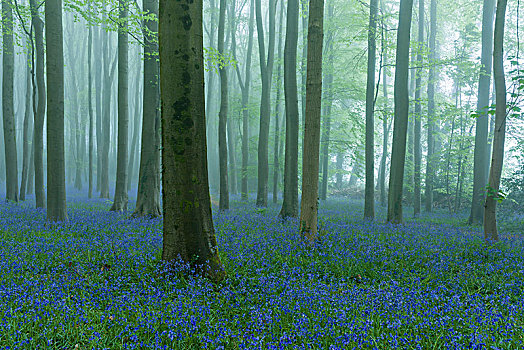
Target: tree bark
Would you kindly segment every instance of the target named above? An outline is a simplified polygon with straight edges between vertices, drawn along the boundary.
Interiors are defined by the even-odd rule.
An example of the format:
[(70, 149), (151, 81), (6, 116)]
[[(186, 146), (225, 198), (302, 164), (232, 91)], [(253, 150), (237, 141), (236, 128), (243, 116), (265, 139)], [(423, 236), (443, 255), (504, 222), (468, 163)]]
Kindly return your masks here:
[[(219, 198), (219, 210), (225, 210), (229, 209), (229, 196), (228, 173), (228, 161), (227, 138), (228, 97), (228, 85), (227, 68), (225, 65), (219, 64), (220, 82), (220, 103), (218, 137), (219, 159), (219, 174), (220, 180), (219, 187), (220, 191)], [(218, 51), (220, 55), (224, 55), (224, 44), (225, 22), (225, 17), (227, 8), (226, 4), (226, 0), (220, 0), (220, 6), (218, 32)]]
[(273, 167), (273, 203), (277, 203), (278, 197), (278, 189), (280, 165), (280, 159), (279, 157), (280, 151), (279, 147), (280, 143), (280, 107), (281, 85), (282, 81), (281, 74), (282, 69), (281, 65), (282, 55), (283, 20), (284, 4), (282, 0), (281, 2), (279, 20), (279, 35), (277, 59), (279, 63), (277, 67), (277, 72), (276, 87), (277, 85), (275, 104), (275, 120), (274, 124), (275, 128), (274, 150)]
[(424, 35), (424, 0), (419, 0), (418, 3), (419, 7), (418, 14), (418, 29), (417, 62), (415, 89), (414, 137), (414, 196), (413, 200), (414, 210), (414, 216), (419, 216), (421, 208), (421, 160), (422, 156), (421, 145), (421, 129), (422, 107), (421, 95), (422, 91), (422, 63), (423, 65), (422, 52), (425, 40)]
[(134, 180), (136, 179), (135, 174), (135, 164), (136, 156), (138, 148), (138, 136), (140, 132), (140, 118), (141, 114), (140, 103), (140, 84), (142, 60), (142, 54), (140, 46), (137, 53), (138, 58), (137, 62), (135, 80), (135, 86), (134, 108), (133, 112), (134, 116), (133, 118), (132, 139), (130, 147), (130, 151), (128, 167), (128, 180), (127, 187), (128, 191), (129, 191)]
[(93, 139), (94, 137), (93, 132), (94, 122), (93, 118), (92, 97), (92, 51), (93, 37), (92, 33), (93, 29), (90, 25), (88, 31), (88, 58), (87, 62), (88, 68), (88, 104), (89, 126), (89, 134), (88, 167), (88, 198), (92, 198), (93, 188)]
[(14, 110), (14, 93), (13, 89), (14, 79), (14, 54), (13, 31), (13, 22), (12, 5), (11, 0), (2, 0), (2, 13), (3, 59), (2, 82), (2, 105), (5, 155), (6, 181), (6, 200), (11, 201), (18, 202), (19, 198), (17, 157), (16, 136), (16, 130)]
[(410, 34), (413, 0), (401, 0), (400, 5), (399, 23), (397, 35), (397, 45), (396, 62), (395, 85), (394, 97), (395, 101), (395, 113), (393, 137), (392, 157), (391, 161), (389, 185), (387, 222), (402, 223), (402, 200), (404, 169), (406, 149), (406, 141), (409, 107), (408, 82)]
[(287, 14), (286, 19), (286, 33), (284, 53), (284, 84), (285, 106), (286, 121), (285, 144), (284, 185), (283, 202), (281, 210), (279, 214), (282, 218), (293, 217), (298, 217), (298, 156), (299, 124), (299, 115), (297, 83), (297, 55), (298, 33), (299, 0), (288, 0)]
[(128, 148), (129, 117), (128, 94), (128, 34), (127, 30), (128, 26), (128, 5), (127, 0), (119, 0), (119, 17), (120, 21), (118, 31), (118, 129), (117, 167), (116, 174), (116, 181), (114, 201), (110, 211), (126, 211), (128, 201), (127, 184)]
[[(157, 41), (158, 23), (156, 20), (144, 20), (144, 26), (148, 29), (143, 32), (145, 44), (144, 51), (143, 101), (149, 101), (143, 104), (142, 139), (141, 145), (139, 179), (136, 209), (132, 215), (156, 217), (161, 216), (160, 199), (160, 113), (159, 66), (158, 60), (158, 45)], [(158, 0), (144, 0), (144, 13), (158, 16)]]
[(475, 132), (474, 165), (473, 174), (473, 183), (472, 202), (470, 216), (468, 220), (469, 224), (480, 224), (483, 220), (483, 206), (485, 199), (486, 193), (485, 189), (487, 181), (487, 174), (485, 169), (489, 167), (488, 141), (488, 126), (489, 120), (488, 111), (492, 68), (493, 52), (493, 18), (495, 6), (495, 0), (484, 0), (483, 5), (482, 40), (481, 65), (479, 79), (477, 105), (477, 114)]
[(499, 190), (503, 165), (506, 122), (507, 115), (506, 94), (506, 88), (504, 68), (504, 59), (503, 52), (504, 34), (505, 16), (507, 4), (507, 0), (497, 0), (496, 17), (494, 31), (493, 66), (496, 96), (496, 107), (495, 124), (491, 165), (489, 177), (488, 195), (486, 196), (484, 218), (484, 237), (487, 242), (499, 241), (496, 216), (497, 201), (500, 199)]
[(29, 51), (27, 54), (26, 77), (26, 85), (25, 108), (25, 112), (23, 124), (23, 156), (22, 177), (21, 181), (19, 198), (21, 201), (25, 200), (26, 193), (29, 176), (29, 168), (31, 153), (31, 148), (32, 134), (30, 125), (30, 121), (32, 116), (32, 97), (31, 78), (31, 67), (29, 63), (31, 60), (31, 54)]
[(306, 94), (306, 115), (304, 137), (302, 192), (300, 223), (300, 230), (302, 237), (311, 243), (317, 241), (318, 190), (320, 126), (322, 99), (322, 67), (323, 33), (324, 0), (310, 0), (309, 5), (308, 40), (308, 48)]
[(162, 121), (163, 199), (164, 223), (162, 259), (175, 262), (178, 258), (214, 281), (220, 281), (226, 276), (219, 257), (212, 219), (208, 181), (206, 156), (204, 84), (204, 71), (202, 29), (202, 0), (196, 0), (186, 3), (167, 0), (161, 0), (159, 15), (160, 73), (162, 112)]
[(368, 35), (368, 53), (367, 76), (366, 101), (366, 126), (365, 149), (365, 167), (366, 169), (364, 219), (373, 220), (375, 215), (374, 202), (374, 173), (375, 169), (374, 158), (374, 117), (375, 97), (376, 51), (376, 37), (378, 6), (378, 0), (371, 0), (370, 5), (370, 9)]
[[(384, 101), (383, 104), (383, 112), (382, 129), (383, 133), (382, 152), (379, 176), (379, 180), (380, 202), (382, 207), (386, 206), (386, 197), (387, 197), (385, 184), (386, 178), (386, 165), (388, 150), (389, 131), (388, 122), (389, 109), (388, 92), (387, 66), (388, 60), (387, 54), (388, 55), (385, 38), (386, 32), (384, 27), (382, 33), (382, 57), (383, 66), (382, 71), (382, 89)], [(382, 9), (384, 13), (384, 2), (381, 1)]]
[(47, 189), (48, 194), (47, 201), (47, 220), (53, 222), (61, 222), (68, 221), (66, 202), (65, 171), (64, 130), (64, 68), (63, 45), (62, 10), (62, 0), (47, 0), (45, 6), (45, 16), (47, 79), (48, 88), (47, 99)]

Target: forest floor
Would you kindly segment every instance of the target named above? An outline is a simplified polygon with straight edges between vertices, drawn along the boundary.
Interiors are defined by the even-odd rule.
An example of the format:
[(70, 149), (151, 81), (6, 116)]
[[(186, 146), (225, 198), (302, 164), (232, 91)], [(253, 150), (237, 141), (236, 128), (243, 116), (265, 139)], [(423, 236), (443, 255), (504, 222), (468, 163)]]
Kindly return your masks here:
[(279, 207), (259, 208), (233, 200), (231, 210), (214, 215), (220, 254), (229, 277), (222, 285), (214, 286), (204, 279), (179, 277), (167, 280), (160, 277), (161, 219), (136, 219), (127, 214), (109, 213), (110, 202), (78, 196), (68, 201), (70, 223), (66, 226), (46, 226), (44, 212), (33, 208), (33, 203), (0, 205), (0, 347), (74, 349), (108, 348), (223, 349), (346, 349), (357, 348), (380, 349), (515, 349), (524, 347), (524, 222), (507, 219), (501, 242), (491, 246), (484, 245), (480, 228), (465, 226), (465, 217), (439, 212), (396, 226), (383, 223), (385, 208), (378, 207), (377, 222), (362, 221), (362, 202), (335, 198), (320, 206), (321, 243), (310, 249), (300, 242), (296, 220), (282, 221), (276, 217)]

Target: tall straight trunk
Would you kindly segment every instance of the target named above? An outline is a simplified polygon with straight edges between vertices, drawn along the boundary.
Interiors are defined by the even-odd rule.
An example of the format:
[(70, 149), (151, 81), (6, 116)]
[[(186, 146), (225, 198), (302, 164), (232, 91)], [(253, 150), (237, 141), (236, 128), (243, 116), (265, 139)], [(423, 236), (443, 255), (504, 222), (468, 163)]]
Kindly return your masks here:
[[(30, 151), (29, 167), (27, 185), (26, 194), (33, 194), (34, 192), (34, 148), (35, 147), (31, 146)], [(32, 145), (34, 144), (34, 121), (33, 123), (33, 128), (31, 134)], [(37, 109), (33, 107), (33, 118), (34, 116), (34, 110)], [(33, 91), (33, 99), (35, 95)]]
[(393, 136), (393, 142), (389, 184), (387, 221), (394, 223), (402, 223), (402, 198), (404, 171), (406, 148), (406, 140), (409, 111), (408, 81), (409, 59), (410, 34), (413, 0), (401, 0), (400, 4), (399, 23), (397, 34), (397, 43), (396, 62), (395, 85), (394, 100), (395, 98), (395, 114)]
[(298, 28), (299, 6), (299, 0), (288, 0), (287, 14), (286, 19), (286, 33), (284, 53), (284, 87), (285, 103), (286, 125), (285, 139), (284, 184), (283, 203), (279, 215), (283, 218), (298, 216), (298, 161), (299, 127), (299, 115), (297, 83), (297, 61)]
[[(413, 204), (414, 175), (414, 121), (415, 117), (414, 112), (414, 108), (410, 105), (408, 121), (407, 128), (408, 126), (407, 137), (407, 154), (404, 175), (404, 183), (403, 187), (406, 192), (406, 203)], [(416, 69), (410, 69), (410, 76), (409, 95), (410, 103), (415, 100), (415, 93)], [(411, 55), (410, 64), (415, 67), (416, 64), (416, 51), (413, 46), (411, 49)]]
[[(227, 132), (228, 102), (228, 85), (227, 68), (223, 65), (219, 65), (220, 81), (220, 103), (218, 137), (219, 159), (219, 174), (220, 180), (219, 187), (220, 191), (219, 204), (219, 210), (225, 210), (229, 209), (229, 197), (228, 174)], [(227, 6), (226, 5), (226, 0), (220, 0), (220, 7), (218, 33), (218, 51), (220, 55), (224, 55), (224, 48), (225, 18)]]
[(301, 90), (300, 94), (301, 98), (301, 118), (300, 129), (303, 133), (304, 131), (306, 108), (306, 84), (307, 76), (306, 78), (307, 70), (307, 53), (308, 45), (307, 41), (308, 31), (308, 15), (309, 11), (308, 6), (309, 0), (299, 0), (301, 4), (301, 14), (300, 14), (302, 22), (302, 50), (300, 71), (301, 73)]
[(227, 132), (228, 150), (229, 168), (228, 172), (229, 180), (228, 178), (230, 192), (233, 196), (238, 194), (237, 176), (236, 149), (235, 142), (236, 144), (236, 139), (234, 131), (236, 127), (231, 119), (227, 124)]
[(271, 109), (270, 104), (271, 100), (270, 98), (272, 74), (273, 70), (275, 42), (275, 12), (276, 0), (269, 0), (269, 24), (268, 47), (267, 54), (265, 49), (263, 20), (261, 6), (261, 0), (256, 0), (256, 9), (255, 7), (259, 48), (260, 65), (262, 85), (260, 112), (260, 123), (258, 149), (258, 175), (257, 196), (256, 205), (260, 207), (267, 207), (268, 201), (268, 185), (269, 171), (268, 156), (270, 117), (270, 113)]
[(374, 172), (375, 168), (374, 159), (374, 109), (375, 105), (374, 101), (375, 97), (376, 41), (377, 18), (378, 12), (378, 0), (371, 0), (370, 5), (370, 10), (368, 36), (368, 54), (367, 77), (366, 100), (366, 126), (365, 149), (365, 166), (366, 170), (365, 193), (364, 218), (373, 220), (375, 215), (374, 211)]
[(477, 111), (475, 138), (472, 201), (470, 216), (468, 222), (471, 224), (480, 224), (483, 220), (484, 211), (483, 206), (486, 194), (485, 189), (487, 181), (487, 175), (485, 170), (489, 163), (488, 158), (489, 156), (487, 147), (488, 139), (488, 112), (490, 89), (491, 74), (493, 55), (492, 57), (493, 43), (493, 20), (495, 0), (484, 0), (483, 5), (482, 39), (481, 68), (479, 77)]
[(418, 14), (418, 31), (417, 60), (415, 95), (414, 131), (414, 196), (413, 200), (414, 210), (414, 216), (420, 215), (421, 205), (421, 160), (422, 156), (421, 145), (421, 133), (422, 103), (421, 99), (422, 85), (422, 52), (425, 40), (424, 35), (424, 0), (419, 0), (418, 3), (419, 7)]
[(64, 68), (63, 45), (62, 12), (62, 0), (47, 0), (45, 6), (45, 16), (47, 79), (48, 88), (47, 101), (47, 188), (48, 193), (47, 200), (47, 220), (54, 222), (62, 222), (68, 220), (66, 204), (65, 169), (64, 130)]
[(30, 0), (32, 23), (34, 29), (35, 41), (36, 63), (35, 62), (36, 72), (36, 87), (33, 81), (33, 90), (38, 92), (37, 98), (32, 100), (34, 104), (37, 100), (36, 112), (34, 114), (34, 129), (33, 136), (34, 170), (35, 200), (37, 208), (44, 208), (46, 204), (46, 195), (44, 189), (43, 143), (43, 131), (46, 109), (46, 86), (44, 74), (44, 57), (45, 53), (43, 36), (44, 28), (44, 24), (39, 15), (36, 0)]
[(140, 89), (141, 67), (142, 63), (141, 56), (141, 47), (139, 47), (138, 52), (138, 62), (136, 70), (135, 81), (134, 111), (133, 127), (132, 134), (132, 139), (130, 147), (130, 151), (128, 167), (128, 180), (127, 187), (128, 191), (130, 190), (132, 183), (135, 178), (135, 165), (136, 155), (138, 147), (138, 135), (140, 131)]
[(128, 25), (127, 21), (128, 11), (128, 0), (119, 0), (119, 18), (120, 22), (118, 34), (118, 136), (116, 182), (114, 201), (110, 211), (126, 211), (128, 202), (127, 183), (128, 149), (129, 117), (128, 94), (128, 34), (127, 29)]
[(336, 158), (336, 187), (339, 191), (342, 187), (343, 183), (343, 173), (344, 155), (342, 152), (338, 152)]
[(88, 169), (88, 198), (92, 198), (93, 188), (93, 137), (94, 139), (93, 130), (94, 122), (93, 118), (92, 97), (92, 51), (93, 37), (92, 32), (93, 30), (91, 26), (89, 26), (88, 31), (88, 55), (87, 59), (88, 71), (88, 105), (89, 127), (89, 132)]
[(32, 134), (30, 126), (30, 122), (32, 115), (32, 97), (31, 80), (31, 68), (30, 64), (31, 60), (31, 55), (30, 51), (27, 55), (26, 76), (26, 85), (25, 108), (25, 112), (23, 124), (23, 158), (22, 177), (21, 181), (19, 199), (21, 200), (25, 200), (26, 193), (28, 180), (29, 176), (29, 168), (31, 153), (30, 149), (31, 149)]
[[(381, 40), (382, 50), (382, 60), (383, 64), (382, 73), (382, 90), (384, 102), (383, 103), (383, 113), (382, 128), (383, 134), (382, 151), (379, 175), (379, 180), (380, 202), (381, 206), (386, 206), (386, 188), (385, 184), (386, 172), (386, 165), (388, 150), (389, 130), (388, 123), (389, 105), (388, 96), (387, 63), (388, 63), (387, 56), (388, 53), (386, 48), (385, 31), (383, 27)], [(385, 3), (381, 1), (382, 10), (384, 11), (383, 4)]]
[(495, 124), (491, 165), (489, 176), (488, 192), (485, 203), (484, 222), (484, 235), (486, 242), (499, 241), (496, 216), (497, 201), (499, 200), (499, 192), (504, 156), (504, 150), (506, 123), (507, 108), (503, 50), (504, 36), (505, 16), (507, 4), (507, 0), (497, 0), (496, 17), (494, 31), (493, 66), (496, 96), (496, 107)]
[[(152, 20), (144, 20), (144, 26), (148, 29), (143, 31), (145, 44), (144, 49), (143, 102), (142, 106), (143, 110), (142, 133), (139, 178), (136, 209), (133, 215), (144, 216), (157, 217), (161, 215), (160, 201), (160, 146), (161, 142), (160, 129), (160, 101), (159, 78), (158, 47), (157, 37), (158, 27), (158, 21)], [(158, 0), (144, 0), (144, 5), (143, 9), (144, 13), (153, 15), (158, 18)]]
[(300, 230), (302, 237), (311, 243), (317, 240), (318, 190), (320, 126), (322, 99), (322, 67), (324, 0), (310, 0), (309, 5), (308, 39), (307, 77), (306, 88), (306, 115), (304, 137), (303, 164), (302, 191), (300, 222)]
[(14, 53), (12, 4), (10, 0), (2, 0), (2, 24), (3, 46), (2, 95), (2, 108), (3, 120), (6, 175), (6, 200), (18, 202), (19, 198), (18, 187), (18, 175), (15, 118), (14, 111), (14, 91), (13, 87), (14, 81)]
[(426, 168), (425, 191), (425, 212), (432, 212), (433, 200), (433, 186), (435, 174), (435, 150), (434, 139), (435, 127), (434, 123), (435, 115), (435, 80), (436, 76), (435, 72), (436, 50), (437, 15), (437, 4), (436, 0), (431, 0), (430, 5), (430, 25), (429, 48), (429, 58), (430, 66), (429, 70), (427, 91), (428, 97), (428, 113), (427, 136), (427, 161)]
[[(320, 187), (320, 200), (326, 200), (327, 198), (329, 175), (329, 151), (331, 127), (331, 113), (333, 98), (333, 71), (334, 67), (333, 40), (333, 31), (331, 28), (327, 35), (326, 46), (325, 50), (327, 57), (327, 72), (324, 73), (324, 78), (325, 80), (323, 84), (325, 93), (324, 108), (323, 130), (321, 138), (321, 159), (322, 181)], [(332, 22), (334, 11), (334, 1), (329, 1), (327, 6), (328, 10), (327, 18)]]
[(273, 167), (273, 203), (277, 203), (278, 197), (278, 189), (280, 165), (280, 157), (279, 159), (280, 151), (280, 106), (281, 84), (282, 79), (281, 76), (282, 66), (281, 68), (282, 52), (283, 22), (284, 4), (283, 0), (281, 2), (279, 20), (279, 35), (277, 59), (279, 63), (277, 69), (277, 73), (276, 84), (277, 86), (275, 104), (275, 134), (274, 145), (273, 152), (274, 150)]
[(161, 0), (159, 14), (160, 79), (162, 98), (162, 145), (163, 175), (164, 223), (162, 260), (175, 262), (180, 259), (214, 281), (220, 281), (226, 276), (219, 257), (212, 219), (207, 171), (205, 130), (204, 71), (202, 31), (202, 0), (196, 0), (185, 3), (168, 0)]
[(96, 128), (96, 147), (97, 151), (96, 172), (97, 176), (96, 185), (96, 191), (101, 192), (102, 168), (102, 144), (103, 140), (102, 117), (102, 64), (101, 60), (102, 54), (102, 38), (101, 34), (102, 28), (95, 31), (94, 42), (95, 42), (94, 49), (94, 56), (100, 58), (95, 61), (95, 65), (94, 80), (95, 90)]

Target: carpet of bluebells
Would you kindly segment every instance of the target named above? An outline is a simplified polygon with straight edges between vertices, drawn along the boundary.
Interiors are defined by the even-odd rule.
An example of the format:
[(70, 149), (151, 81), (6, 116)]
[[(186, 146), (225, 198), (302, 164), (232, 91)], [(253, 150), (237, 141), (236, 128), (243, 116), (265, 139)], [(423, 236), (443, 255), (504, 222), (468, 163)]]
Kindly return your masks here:
[(379, 208), (376, 222), (361, 221), (361, 202), (337, 198), (321, 204), (320, 217), (321, 242), (313, 248), (304, 246), (299, 239), (297, 220), (282, 221), (276, 217), (279, 208), (258, 209), (235, 200), (230, 211), (214, 214), (220, 254), (229, 278), (217, 287), (204, 279), (180, 276), (166, 280), (161, 272), (161, 219), (133, 219), (130, 214), (109, 213), (110, 203), (99, 199), (88, 200), (78, 195), (68, 201), (69, 225), (46, 225), (44, 212), (35, 209), (32, 202), (0, 205), (0, 347), (8, 349), (50, 348), (61, 349), (146, 348), (179, 349), (510, 349), (523, 348), (524, 336), (524, 226), (522, 220), (513, 225), (518, 228), (502, 235), (501, 243), (489, 246), (483, 243), (480, 228), (464, 226), (465, 217), (452, 217), (442, 212), (407, 220), (404, 225), (393, 226), (383, 222), (384, 208)]

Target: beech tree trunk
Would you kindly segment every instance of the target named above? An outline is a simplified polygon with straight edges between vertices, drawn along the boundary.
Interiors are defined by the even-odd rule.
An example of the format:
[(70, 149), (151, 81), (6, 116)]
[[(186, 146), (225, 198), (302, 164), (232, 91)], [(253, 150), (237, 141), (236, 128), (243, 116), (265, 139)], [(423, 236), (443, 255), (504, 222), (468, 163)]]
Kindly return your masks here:
[(302, 192), (300, 220), (300, 230), (302, 237), (310, 243), (315, 242), (318, 237), (317, 227), (318, 205), (319, 155), (320, 129), (322, 98), (322, 67), (324, 0), (309, 0), (308, 44), (307, 72), (306, 91), (306, 114), (304, 138)]
[(374, 173), (375, 169), (374, 158), (374, 118), (375, 96), (376, 42), (377, 17), (378, 13), (378, 0), (371, 0), (370, 5), (369, 25), (368, 34), (368, 53), (367, 76), (366, 101), (366, 125), (365, 148), (365, 165), (366, 171), (364, 217), (366, 219), (373, 220), (375, 215), (374, 211)]
[(404, 171), (406, 148), (406, 140), (409, 111), (408, 79), (409, 61), (410, 32), (413, 0), (401, 0), (400, 4), (399, 23), (397, 34), (397, 43), (396, 62), (395, 85), (394, 97), (395, 101), (395, 114), (393, 136), (393, 142), (389, 184), (387, 221), (394, 223), (402, 223), (402, 200)]
[(88, 55), (87, 59), (88, 71), (88, 105), (89, 127), (89, 134), (88, 167), (88, 198), (92, 198), (93, 188), (93, 154), (94, 122), (93, 118), (92, 95), (92, 51), (93, 37), (92, 32), (93, 30), (91, 26), (89, 26), (88, 31)]
[(25, 200), (26, 193), (29, 176), (29, 168), (31, 153), (31, 149), (32, 133), (30, 129), (30, 123), (32, 111), (32, 104), (31, 73), (31, 67), (28, 62), (31, 62), (31, 54), (29, 51), (27, 54), (26, 77), (26, 85), (25, 108), (25, 112), (23, 124), (23, 156), (22, 177), (21, 181), (19, 198), (21, 201)]
[(418, 3), (419, 7), (418, 14), (418, 40), (416, 64), (418, 67), (416, 70), (415, 95), (414, 132), (414, 197), (413, 201), (414, 209), (414, 216), (419, 216), (421, 208), (421, 160), (422, 156), (421, 145), (421, 129), (422, 107), (421, 95), (422, 91), (422, 66), (423, 62), (422, 57), (422, 52), (425, 40), (424, 35), (424, 0), (419, 0)]
[[(229, 196), (228, 173), (228, 161), (227, 138), (228, 97), (228, 85), (227, 68), (223, 65), (219, 65), (220, 81), (220, 103), (219, 120), (218, 137), (219, 159), (219, 174), (220, 180), (219, 187), (220, 191), (219, 204), (219, 210), (225, 210), (229, 209)], [(227, 8), (226, 4), (226, 0), (220, 0), (220, 6), (218, 32), (218, 50), (219, 54), (224, 55), (224, 44), (225, 22), (225, 17)]]
[(68, 221), (66, 202), (64, 132), (64, 68), (63, 45), (62, 12), (62, 0), (47, 0), (45, 4), (45, 15), (47, 79), (48, 88), (47, 99), (47, 192), (47, 221), (60, 222)]
[(128, 148), (129, 117), (128, 94), (128, 34), (127, 30), (128, 26), (128, 5), (127, 0), (119, 0), (119, 21), (120, 19), (118, 34), (118, 128), (117, 168), (116, 173), (116, 181), (114, 201), (110, 211), (126, 211), (128, 201), (127, 184)]
[(212, 219), (207, 170), (205, 109), (204, 92), (204, 71), (202, 29), (202, 0), (196, 0), (186, 3), (168, 0), (160, 0), (159, 31), (162, 127), (163, 193), (163, 209), (164, 215), (162, 260), (175, 262), (179, 259), (191, 265), (194, 270), (207, 276), (213, 281), (220, 281), (226, 276), (219, 257)]
[(298, 150), (299, 128), (299, 115), (297, 83), (297, 68), (298, 21), (299, 13), (299, 0), (288, 0), (287, 14), (286, 19), (286, 33), (284, 53), (284, 87), (285, 103), (286, 125), (285, 139), (284, 182), (283, 202), (281, 210), (279, 214), (282, 218), (293, 217), (298, 217)]
[(140, 132), (140, 118), (141, 114), (140, 97), (140, 83), (142, 63), (142, 55), (141, 48), (140, 46), (137, 51), (138, 60), (136, 68), (135, 83), (135, 95), (134, 100), (133, 119), (132, 138), (130, 148), (129, 160), (128, 167), (128, 181), (127, 186), (128, 192), (131, 188), (131, 186), (136, 177), (135, 176), (135, 161), (137, 157), (138, 145), (138, 136)]
[(281, 1), (279, 20), (279, 35), (277, 59), (279, 63), (277, 69), (277, 75), (276, 84), (277, 86), (275, 104), (275, 120), (274, 124), (275, 128), (275, 135), (273, 153), (274, 151), (273, 166), (273, 203), (277, 203), (278, 197), (278, 190), (280, 166), (280, 101), (282, 80), (281, 73), (282, 69), (281, 65), (282, 55), (283, 21), (284, 3), (285, 2)]
[(499, 240), (497, 226), (496, 214), (497, 202), (500, 197), (499, 192), (504, 156), (504, 150), (507, 108), (503, 50), (505, 18), (507, 4), (507, 0), (497, 0), (496, 16), (494, 32), (493, 67), (496, 96), (496, 109), (492, 156), (489, 176), (488, 191), (488, 195), (486, 196), (484, 218), (484, 236), (487, 243)]

